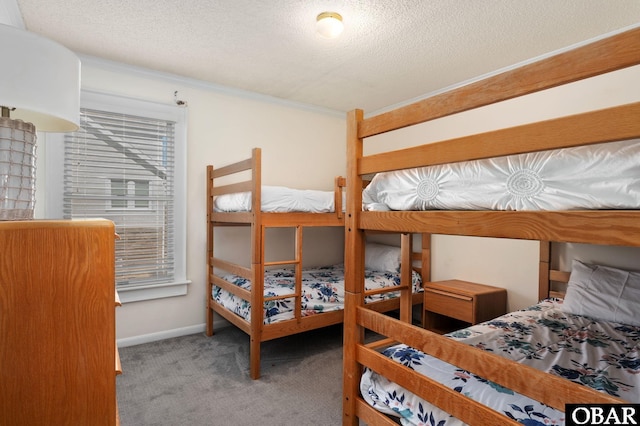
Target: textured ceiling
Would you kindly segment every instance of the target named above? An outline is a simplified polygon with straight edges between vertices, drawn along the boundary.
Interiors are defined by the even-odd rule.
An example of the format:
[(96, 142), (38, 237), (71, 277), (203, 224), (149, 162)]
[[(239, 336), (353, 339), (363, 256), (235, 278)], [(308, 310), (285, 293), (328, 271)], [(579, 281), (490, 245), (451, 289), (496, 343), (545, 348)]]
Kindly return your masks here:
[[(53, 39), (79, 53), (335, 110), (346, 111), (358, 107), (370, 112), (436, 92), (444, 88), (573, 44), (640, 23), (640, 0), (268, 0), (16, 0), (26, 29)], [(345, 30), (340, 38), (332, 40), (323, 39), (315, 33), (315, 16), (326, 10), (340, 12), (344, 18)]]

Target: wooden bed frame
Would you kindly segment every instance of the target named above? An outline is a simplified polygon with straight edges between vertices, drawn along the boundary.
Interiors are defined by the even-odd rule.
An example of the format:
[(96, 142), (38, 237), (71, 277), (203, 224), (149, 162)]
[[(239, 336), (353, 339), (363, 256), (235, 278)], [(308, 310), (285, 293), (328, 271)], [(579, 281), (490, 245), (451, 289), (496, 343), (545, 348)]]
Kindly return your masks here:
[(354, 110), (347, 115), (347, 189), (345, 269), (346, 286), (344, 332), (343, 425), (357, 425), (359, 419), (371, 425), (391, 425), (396, 423), (367, 404), (359, 394), (359, 382), (363, 366), (368, 367), (469, 424), (518, 424), (506, 417), (383, 356), (376, 349), (377, 345), (366, 345), (363, 340), (365, 328), (388, 337), (389, 341), (401, 342), (562, 411), (568, 402), (612, 403), (619, 400), (556, 376), (547, 374), (372, 311), (363, 304), (363, 264), (365, 232), (373, 230), (412, 233), (427, 233), (536, 240), (541, 241), (540, 298), (549, 295), (549, 241), (628, 246), (640, 246), (640, 210), (554, 211), (542, 212), (520, 211), (362, 211), (362, 193), (348, 190), (362, 185), (363, 177), (378, 172), (606, 142), (640, 137), (640, 103), (636, 103), (379, 154), (363, 156), (365, 138), (605, 73), (640, 64), (640, 27), (610, 37), (364, 120), (363, 110)]
[[(213, 336), (213, 317), (214, 311), (250, 336), (250, 375), (253, 380), (260, 377), (260, 347), (262, 342), (343, 322), (343, 310), (307, 316), (301, 316), (301, 285), (303, 228), (312, 227), (344, 227), (344, 218), (342, 197), (345, 180), (342, 176), (335, 179), (335, 213), (274, 213), (261, 211), (261, 148), (254, 148), (250, 158), (222, 167), (207, 166), (207, 302), (206, 335)], [(250, 266), (242, 265), (223, 260), (215, 253), (214, 230), (221, 226), (251, 226), (251, 249)], [(265, 261), (265, 233), (267, 228), (295, 228), (294, 260)], [(266, 299), (263, 294), (264, 270), (271, 266), (289, 266), (296, 269), (296, 281), (294, 294)], [(269, 324), (263, 324), (263, 308), (265, 301), (295, 297), (294, 319)], [(218, 286), (249, 302), (251, 306), (251, 321), (247, 321), (216, 302), (212, 296), (213, 286)], [(251, 212), (217, 212), (213, 210), (215, 196), (239, 192), (251, 192)], [(244, 290), (214, 274), (214, 270), (232, 273), (252, 281), (251, 291)], [(400, 299), (375, 302), (372, 308), (378, 311), (387, 312), (399, 308)], [(216, 186), (216, 179), (231, 178), (234, 182)], [(411, 299), (413, 304), (422, 303), (422, 294), (414, 294)], [(251, 173), (250, 179), (241, 173)]]

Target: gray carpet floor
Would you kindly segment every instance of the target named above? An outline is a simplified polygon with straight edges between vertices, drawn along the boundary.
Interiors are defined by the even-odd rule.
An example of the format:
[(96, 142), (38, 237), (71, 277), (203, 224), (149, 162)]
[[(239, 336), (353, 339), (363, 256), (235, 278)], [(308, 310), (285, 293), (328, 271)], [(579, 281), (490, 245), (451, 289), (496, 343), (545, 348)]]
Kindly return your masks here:
[(248, 425), (273, 426), (296, 425), (340, 425), (342, 418), (342, 324), (262, 343), (261, 379), (254, 381), (249, 378), (249, 340), (247, 335), (232, 326), (221, 328), (212, 338), (199, 334), (169, 339), (120, 349), (123, 374), (117, 377), (117, 396), (122, 426), (155, 425), (175, 426), (180, 425)]

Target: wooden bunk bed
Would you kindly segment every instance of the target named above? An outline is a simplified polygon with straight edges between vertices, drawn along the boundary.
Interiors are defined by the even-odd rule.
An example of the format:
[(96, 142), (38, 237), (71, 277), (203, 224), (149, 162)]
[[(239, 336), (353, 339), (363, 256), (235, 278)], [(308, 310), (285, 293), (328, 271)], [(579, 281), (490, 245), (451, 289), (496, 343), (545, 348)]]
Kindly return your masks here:
[[(391, 425), (397, 422), (369, 405), (360, 393), (360, 380), (365, 368), (400, 385), (422, 399), (468, 424), (520, 424), (514, 420), (381, 354), (380, 348), (394, 342), (399, 342), (561, 411), (565, 410), (565, 403), (620, 403), (620, 399), (547, 373), (514, 362), (497, 355), (415, 326), (400, 320), (380, 315), (367, 308), (363, 301), (363, 262), (365, 233), (369, 231), (391, 231), (403, 233), (425, 233), (535, 240), (541, 241), (540, 299), (549, 296), (548, 241), (640, 247), (640, 205), (618, 209), (604, 209), (499, 211), (483, 210), (366, 211), (363, 207), (363, 193), (348, 189), (359, 187), (365, 177), (386, 172), (428, 166), (497, 158), (547, 150), (586, 146), (640, 138), (640, 102), (399, 150), (364, 156), (364, 142), (370, 137), (509, 99), (640, 64), (640, 27), (618, 34), (376, 116), (365, 119), (363, 111), (355, 110), (348, 114), (347, 141), (348, 174), (347, 179), (345, 274), (346, 286), (344, 332), (343, 425), (356, 425), (360, 420), (371, 425)], [(375, 343), (365, 345), (364, 330), (371, 330), (387, 338)]]
[[(263, 186), (261, 176), (261, 148), (254, 148), (250, 158), (218, 168), (207, 166), (207, 311), (206, 334), (211, 337), (214, 333), (213, 317), (215, 312), (250, 336), (250, 377), (256, 380), (260, 375), (260, 347), (262, 342), (340, 323), (343, 319), (343, 296), (331, 293), (327, 296), (325, 290), (333, 291), (333, 285), (338, 281), (344, 282), (341, 267), (308, 270), (303, 267), (303, 229), (313, 227), (344, 227), (343, 196), (344, 178), (336, 177), (333, 195), (328, 191), (304, 191), (312, 200), (308, 207), (298, 208), (298, 200), (308, 197), (295, 189)], [(236, 263), (223, 258), (224, 250), (215, 246), (214, 235), (216, 228), (250, 227), (250, 264)], [(265, 242), (268, 228), (293, 228), (293, 259), (267, 260)], [(386, 292), (378, 293), (371, 291), (371, 308), (384, 312), (399, 309), (399, 297), (388, 297)], [(415, 293), (409, 298), (412, 304), (422, 303), (420, 270), (418, 266), (413, 273), (410, 267), (402, 273), (404, 283), (412, 282)], [(376, 284), (384, 286), (396, 285), (395, 276), (383, 272), (375, 275)], [(274, 191), (278, 195), (285, 195), (285, 208), (264, 199)], [(321, 289), (308, 290), (308, 282), (320, 276)], [(305, 303), (324, 306), (320, 312), (317, 306), (304, 308)], [(309, 302), (309, 291), (314, 291), (317, 297)], [(282, 280), (289, 280), (290, 287), (281, 286)], [(415, 254), (410, 262), (403, 263), (410, 266), (416, 259)], [(227, 200), (220, 209), (222, 199)], [(268, 283), (276, 283), (268, 289)]]

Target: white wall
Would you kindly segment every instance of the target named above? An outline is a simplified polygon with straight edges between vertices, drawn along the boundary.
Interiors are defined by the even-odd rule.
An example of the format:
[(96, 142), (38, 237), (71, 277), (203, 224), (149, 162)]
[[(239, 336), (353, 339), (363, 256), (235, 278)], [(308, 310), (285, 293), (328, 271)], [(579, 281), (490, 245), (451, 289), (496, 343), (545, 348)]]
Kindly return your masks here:
[[(82, 58), (82, 88), (158, 102), (174, 103), (174, 92), (178, 90), (178, 98), (188, 103), (187, 277), (192, 281), (185, 296), (130, 303), (117, 309), (117, 337), (123, 345), (204, 330), (206, 298), (206, 196), (206, 164), (218, 166), (248, 158), (253, 147), (263, 148), (263, 184), (327, 190), (332, 190), (335, 175), (345, 175), (345, 116), (341, 113), (280, 101), (276, 99), (110, 63), (89, 58)], [(305, 245), (309, 246), (307, 264), (334, 263), (342, 261), (343, 230), (339, 228), (328, 231), (305, 233)], [(229, 258), (241, 258), (246, 255), (248, 238), (238, 239), (236, 232), (229, 232), (216, 240), (217, 247), (223, 247)], [(39, 141), (36, 216), (41, 217), (44, 210), (44, 159), (46, 155), (46, 135), (42, 134)], [(312, 238), (318, 237), (319, 245), (311, 247)]]
[[(365, 153), (373, 153), (383, 151), (391, 146), (398, 149), (418, 144), (432, 142), (551, 118), (640, 101), (640, 65), (631, 68), (512, 100), (405, 129), (393, 133), (370, 138), (365, 144)], [(538, 242), (450, 236), (433, 236), (432, 245), (432, 280), (461, 279), (494, 285), (508, 289), (509, 309), (518, 309), (537, 302)], [(640, 249), (632, 248), (593, 246), (578, 244), (553, 244), (554, 266), (569, 270), (571, 258), (594, 263), (600, 262), (607, 265), (640, 270)]]

